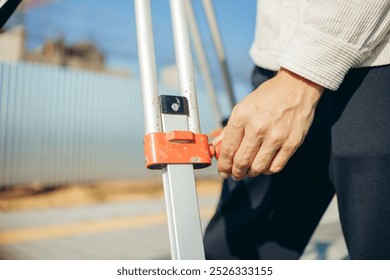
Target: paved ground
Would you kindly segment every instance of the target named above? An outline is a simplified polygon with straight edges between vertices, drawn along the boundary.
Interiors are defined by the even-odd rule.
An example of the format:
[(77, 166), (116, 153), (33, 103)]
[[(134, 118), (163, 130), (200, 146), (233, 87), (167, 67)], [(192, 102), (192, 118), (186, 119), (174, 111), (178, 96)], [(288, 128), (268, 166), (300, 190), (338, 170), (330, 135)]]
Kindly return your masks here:
[[(170, 259), (168, 231), (166, 223), (164, 202), (160, 196), (153, 198), (140, 198), (134, 201), (100, 203), (92, 205), (52, 209), (28, 210), (0, 213), (0, 259)], [(302, 259), (341, 259), (346, 258), (346, 251), (338, 220), (337, 208), (333, 202), (305, 253)], [(199, 201), (203, 226), (206, 225), (212, 213), (217, 201), (217, 192), (200, 194)]]
[[(42, 210), (7, 213), (0, 214), (0, 254), (2, 258), (26, 259), (164, 259), (169, 258), (169, 241), (166, 223), (164, 203), (162, 199), (150, 199), (136, 202), (109, 203), (69, 209)], [(210, 215), (216, 199), (212, 197), (202, 197), (200, 201), (202, 217), (204, 224)]]

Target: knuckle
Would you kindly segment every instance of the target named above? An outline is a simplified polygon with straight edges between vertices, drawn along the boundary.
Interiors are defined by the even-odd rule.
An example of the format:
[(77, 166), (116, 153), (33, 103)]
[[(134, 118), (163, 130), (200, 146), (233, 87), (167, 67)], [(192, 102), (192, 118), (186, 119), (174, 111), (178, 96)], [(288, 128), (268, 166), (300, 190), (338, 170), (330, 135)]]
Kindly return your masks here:
[(251, 172), (255, 174), (259, 174), (264, 172), (266, 168), (266, 166), (261, 164), (254, 164), (253, 166), (252, 164), (251, 171)]
[(249, 128), (253, 129), (255, 131), (262, 131), (264, 129), (265, 125), (265, 123), (261, 120), (257, 119), (259, 118), (254, 117), (250, 119), (247, 124)]
[(240, 120), (238, 121), (247, 119), (248, 115), (247, 110), (244, 108), (239, 104), (235, 106), (232, 111), (232, 117), (235, 119)]
[(275, 132), (270, 135), (270, 141), (273, 143), (278, 144), (278, 145), (282, 143), (285, 137), (283, 133), (281, 132)]
[(239, 112), (241, 111), (239, 105), (235, 105), (237, 106), (234, 106), (232, 110), (230, 119), (229, 120), (233, 118), (238, 118), (241, 113)]
[(287, 144), (283, 146), (284, 152), (285, 153), (292, 153), (295, 149), (295, 145), (289, 144)]
[(236, 160), (234, 164), (237, 169), (239, 170), (243, 170), (248, 168), (250, 164), (249, 160), (247, 159), (241, 159), (243, 158)]
[(223, 164), (219, 162), (218, 163), (218, 167), (217, 167), (219, 172), (230, 173), (231, 169), (231, 165), (227, 164)]
[(251, 119), (247, 124), (248, 128), (248, 131), (250, 131), (250, 134), (248, 133), (253, 139), (263, 139), (265, 135), (268, 130), (267, 126), (263, 122), (256, 120)]
[(233, 157), (235, 152), (234, 153), (234, 149), (230, 146), (223, 146), (225, 147), (221, 148), (220, 153), (220, 157), (229, 158)]
[(266, 160), (270, 160), (273, 155), (275, 154), (275, 150), (272, 148), (266, 148), (268, 149), (264, 149), (261, 151), (262, 159), (268, 161)]
[(284, 149), (286, 153), (291, 153), (293, 152), (298, 148), (299, 144), (299, 143), (286, 142), (283, 146), (283, 150)]

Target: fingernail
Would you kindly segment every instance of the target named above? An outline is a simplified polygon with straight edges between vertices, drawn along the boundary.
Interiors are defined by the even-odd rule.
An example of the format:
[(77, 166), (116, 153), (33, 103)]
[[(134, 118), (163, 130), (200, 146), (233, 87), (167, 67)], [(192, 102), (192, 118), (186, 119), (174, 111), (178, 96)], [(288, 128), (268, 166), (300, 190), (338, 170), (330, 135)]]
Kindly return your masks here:
[(227, 179), (229, 176), (230, 175), (224, 172), (219, 172), (219, 174), (223, 179)]

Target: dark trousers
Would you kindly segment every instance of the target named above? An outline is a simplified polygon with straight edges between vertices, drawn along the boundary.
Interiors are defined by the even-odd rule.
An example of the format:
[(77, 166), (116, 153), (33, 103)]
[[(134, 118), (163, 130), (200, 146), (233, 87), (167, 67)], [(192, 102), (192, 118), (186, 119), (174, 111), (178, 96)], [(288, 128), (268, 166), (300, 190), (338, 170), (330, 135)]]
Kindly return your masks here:
[[(312, 126), (304, 142), (294, 155), (281, 173), (266, 176), (262, 175), (237, 182), (230, 179), (224, 180), (221, 196), (216, 212), (206, 230), (204, 240), (206, 259), (298, 259), (301, 255), (333, 196), (337, 194), (341, 224), (349, 253), (351, 259), (390, 259), (390, 66), (379, 67), (353, 69), (347, 74), (343, 83), (337, 92), (325, 91), (318, 105)], [(253, 75), (254, 86), (273, 76), (274, 73), (257, 67)]]

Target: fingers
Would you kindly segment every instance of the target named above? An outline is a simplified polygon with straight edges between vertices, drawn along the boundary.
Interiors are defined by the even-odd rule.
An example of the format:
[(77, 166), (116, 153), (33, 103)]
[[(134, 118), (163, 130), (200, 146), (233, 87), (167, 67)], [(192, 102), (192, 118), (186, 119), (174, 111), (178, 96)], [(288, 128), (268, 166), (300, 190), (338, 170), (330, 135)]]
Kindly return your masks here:
[(232, 169), (232, 173), (233, 179), (238, 180), (243, 179), (246, 175), (255, 157), (259, 150), (261, 143), (261, 139), (255, 136), (249, 135), (246, 133), (243, 139), (237, 152), (234, 157)]
[[(241, 128), (234, 127), (227, 127), (223, 136), (221, 151), (218, 163), (218, 167), (221, 177), (226, 178), (231, 175), (234, 180), (242, 180), (245, 176), (254, 177), (263, 174), (273, 174), (281, 171), (299, 146), (299, 142), (295, 145), (296, 141), (286, 140), (282, 141), (288, 137), (281, 135), (277, 137), (273, 137), (268, 133), (260, 133), (261, 130), (252, 130), (247, 125), (245, 132)], [(239, 135), (242, 137), (232, 137), (229, 135)]]
[(220, 176), (225, 179), (229, 177), (231, 173), (233, 162), (234, 157), (241, 143), (244, 133), (244, 129), (243, 125), (240, 125), (236, 123), (234, 124), (228, 124), (224, 131), (223, 139), (218, 160), (218, 168)]
[(287, 144), (284, 144), (280, 150), (275, 156), (270, 165), (267, 171), (268, 174), (276, 173), (280, 172), (285, 166), (291, 157), (295, 152), (300, 144), (295, 145), (286, 143)]
[(254, 177), (263, 174), (268, 175), (280, 172), (284, 168), (288, 161), (295, 152), (299, 145), (291, 145), (286, 143), (281, 145), (279, 149), (272, 149), (271, 147), (267, 149), (261, 149), (254, 159), (252, 164), (247, 174), (250, 177)]
[[(275, 156), (281, 147), (281, 144), (284, 138), (281, 132), (278, 137), (271, 137), (269, 128), (261, 122), (257, 120), (255, 121), (247, 121), (246, 124), (245, 129), (235, 123), (230, 123), (226, 128), (223, 136), (223, 140), (218, 161), (218, 167), (221, 177), (226, 178), (231, 175), (234, 180), (241, 180), (247, 175), (251, 177), (254, 177), (262, 173), (269, 172), (269, 167), (273, 161)], [(282, 161), (282, 157), (278, 160)]]
[[(240, 143), (236, 153), (226, 153), (232, 151), (228, 148), (226, 151), (226, 145), (224, 152), (225, 159), (222, 163), (222, 167), (227, 169), (221, 169), (220, 167), (221, 155), (219, 159), (218, 166), (221, 176), (226, 179), (231, 175), (234, 180), (241, 180), (246, 176), (255, 177), (261, 174), (265, 174), (267, 175), (280, 172), (284, 168), (288, 161), (295, 152), (299, 145), (300, 144), (294, 145), (286, 143), (282, 144), (276, 140), (262, 143), (261, 138), (258, 138), (256, 142), (252, 137), (245, 135)], [(232, 146), (227, 147), (235, 147), (236, 143), (233, 142)], [(226, 135), (225, 136), (223, 144), (225, 144)]]
[(253, 161), (251, 166), (247, 173), (248, 177), (255, 177), (261, 174), (266, 172), (276, 153), (278, 148), (274, 146), (267, 144), (269, 145), (263, 145), (257, 154)]

